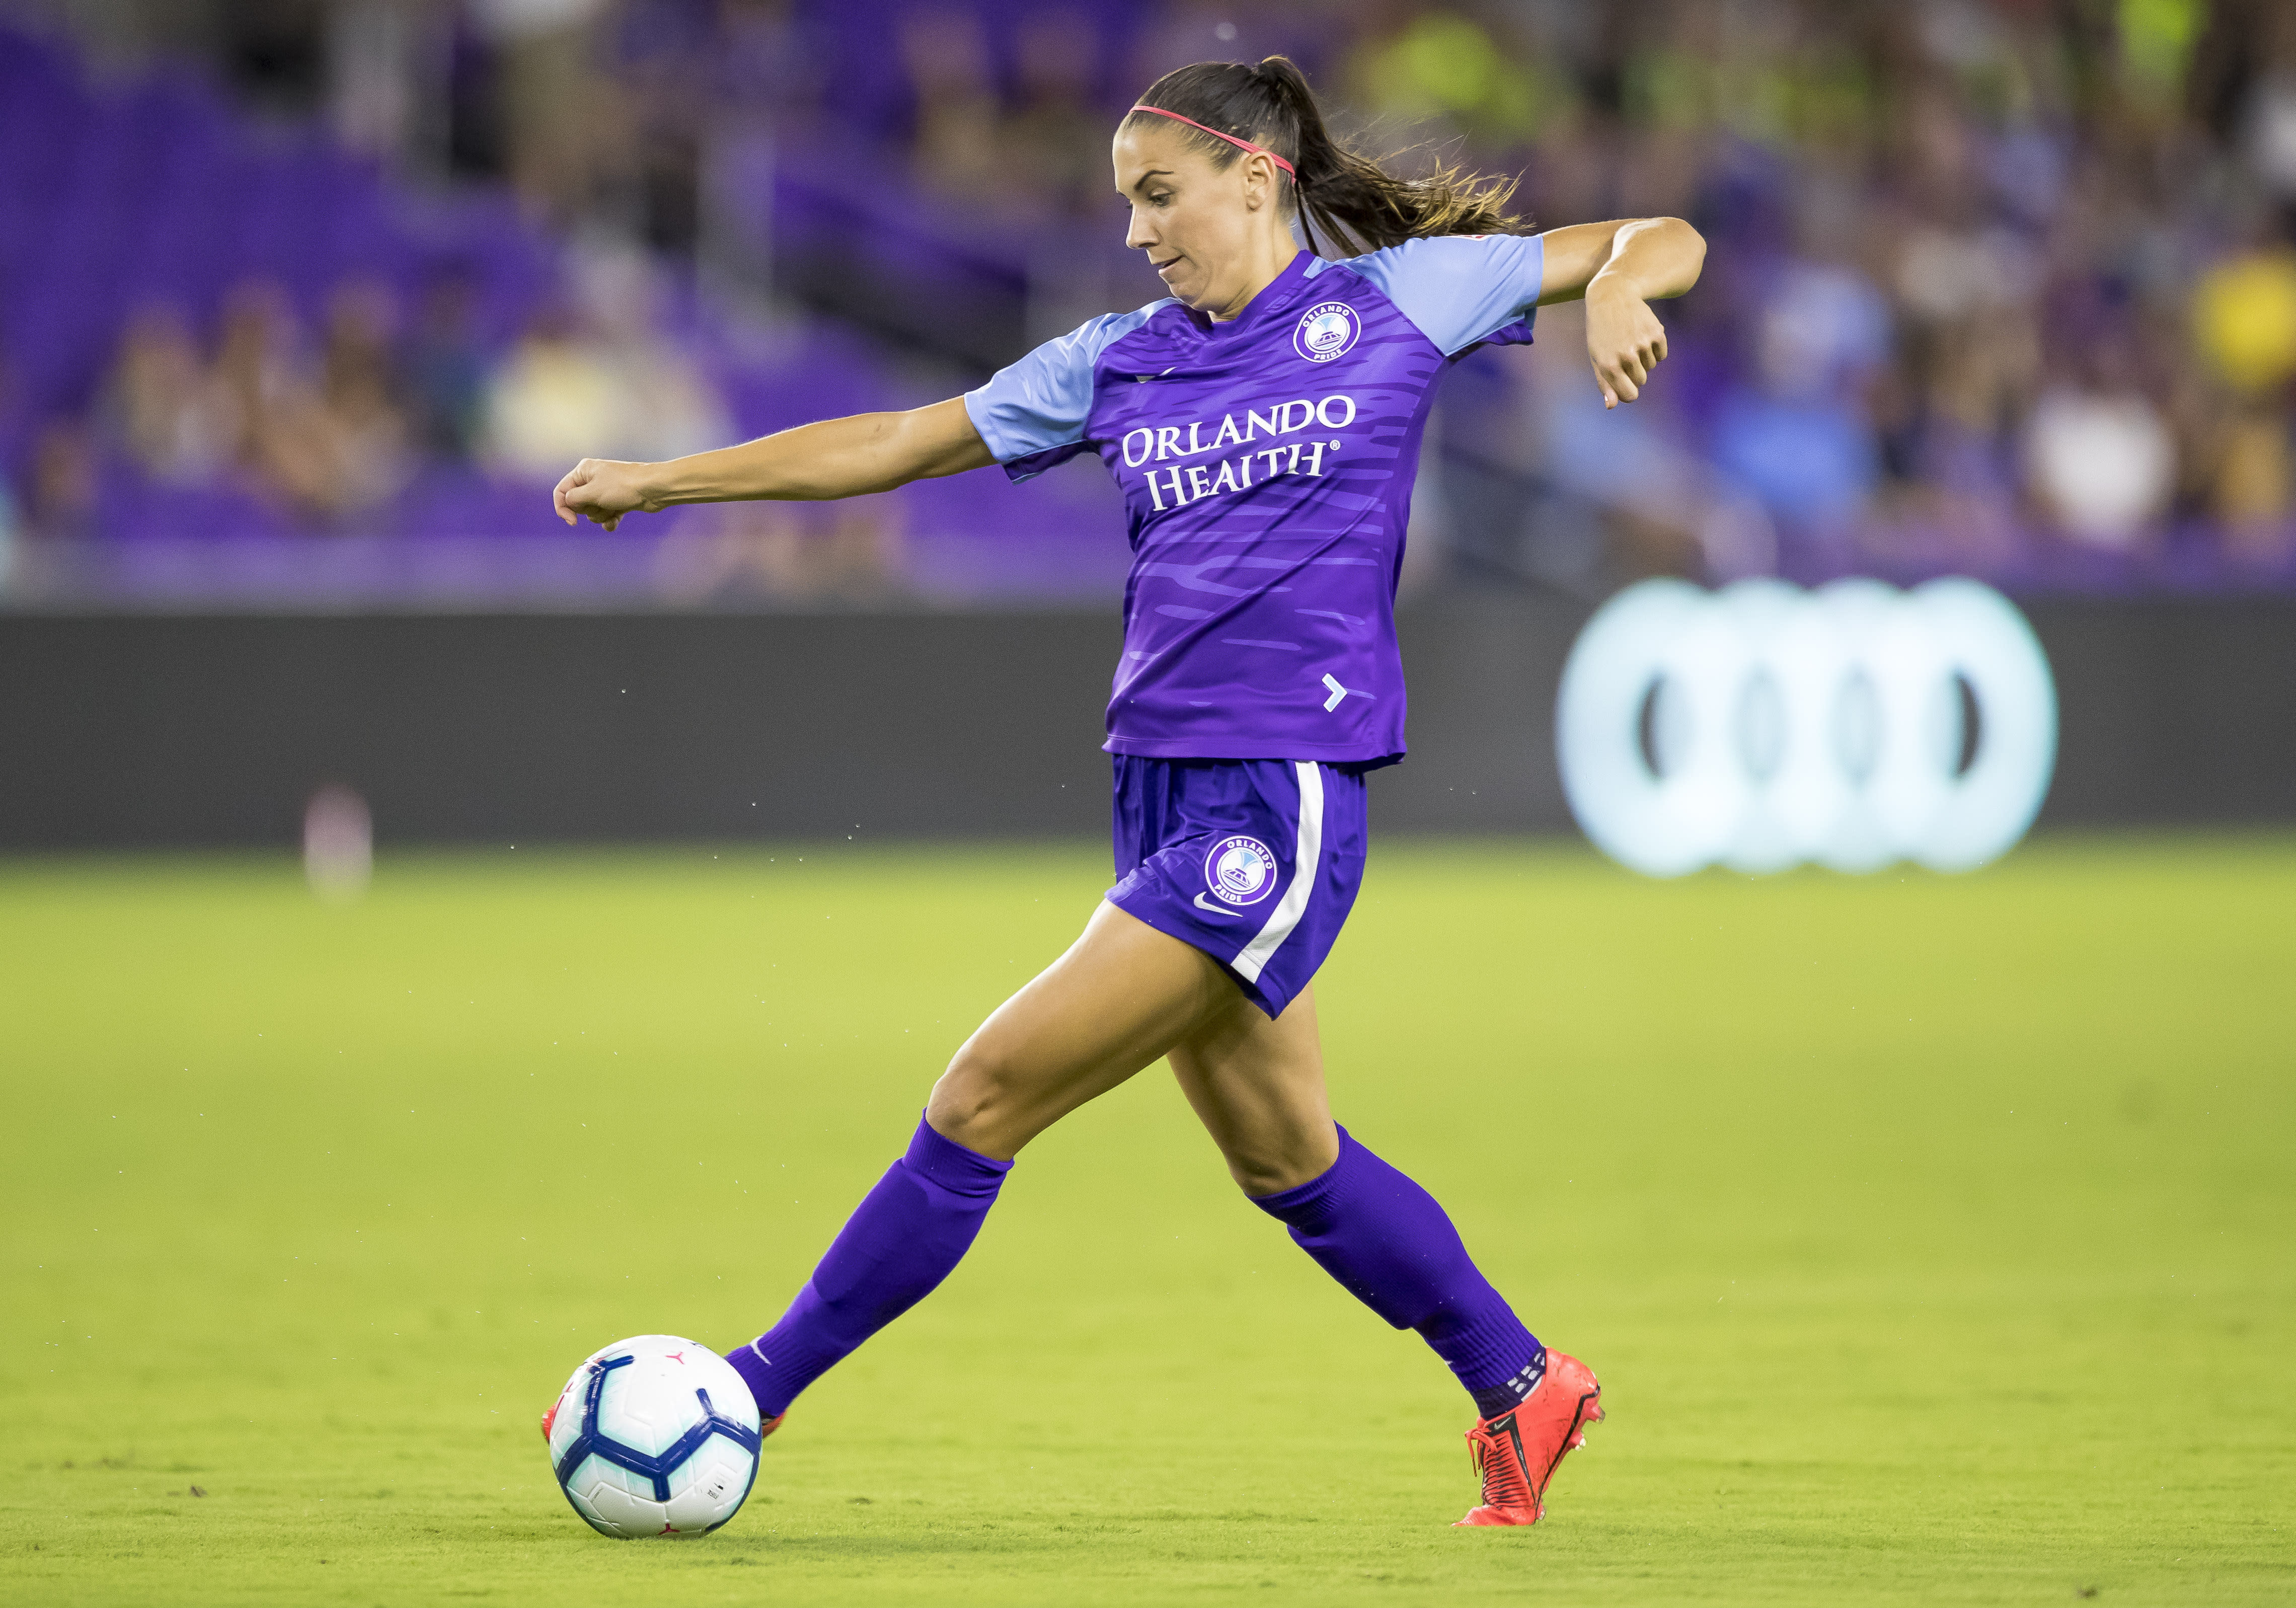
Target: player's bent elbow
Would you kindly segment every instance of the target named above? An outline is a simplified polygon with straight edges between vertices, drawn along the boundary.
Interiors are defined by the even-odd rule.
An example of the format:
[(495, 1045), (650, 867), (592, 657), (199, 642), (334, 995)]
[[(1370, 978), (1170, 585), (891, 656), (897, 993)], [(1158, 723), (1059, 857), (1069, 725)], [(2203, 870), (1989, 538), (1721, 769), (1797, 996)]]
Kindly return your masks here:
[(1681, 295), (1694, 286), (1702, 275), (1707, 247), (1702, 234), (1683, 219), (1668, 217), (1660, 220), (1675, 250), (1675, 271), (1670, 276), (1674, 284), (1664, 294), (1669, 297)]

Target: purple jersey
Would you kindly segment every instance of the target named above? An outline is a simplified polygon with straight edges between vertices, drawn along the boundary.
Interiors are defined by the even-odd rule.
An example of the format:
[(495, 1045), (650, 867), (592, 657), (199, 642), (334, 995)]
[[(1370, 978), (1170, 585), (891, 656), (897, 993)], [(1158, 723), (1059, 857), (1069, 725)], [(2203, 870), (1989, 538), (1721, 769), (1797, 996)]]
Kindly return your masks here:
[(994, 456), (1019, 480), (1088, 448), (1098, 452), (1124, 492), (1135, 557), (1126, 592), (1124, 648), (1108, 710), (1109, 751), (1142, 757), (1381, 762), (1404, 754), (1406, 695), (1391, 613), (1420, 444), (1434, 385), (1449, 363), (1480, 344), (1527, 342), (1544, 272), (1543, 242), (1532, 236), (1421, 239), (1337, 263), (1302, 252), (1232, 322), (1219, 324), (1171, 299), (1095, 320), (1029, 354), (964, 398), (969, 415)]

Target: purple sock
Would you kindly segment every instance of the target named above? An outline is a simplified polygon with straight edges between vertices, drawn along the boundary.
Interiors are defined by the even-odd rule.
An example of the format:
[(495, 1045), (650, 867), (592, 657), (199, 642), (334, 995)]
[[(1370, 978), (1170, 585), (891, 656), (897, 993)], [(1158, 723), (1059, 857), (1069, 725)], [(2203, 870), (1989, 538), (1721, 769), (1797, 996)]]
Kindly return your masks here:
[(940, 1284), (969, 1249), (1013, 1162), (993, 1161), (939, 1135), (922, 1119), (906, 1153), (873, 1188), (839, 1234), (791, 1306), (774, 1327), (726, 1358), (749, 1384), (765, 1419), (775, 1417), (815, 1379)]
[(1352, 1293), (1396, 1328), (1415, 1329), (1451, 1367), (1487, 1419), (1521, 1402), (1543, 1377), (1546, 1351), (1475, 1266), (1448, 1217), (1425, 1190), (1339, 1128), (1340, 1156), (1332, 1168), (1307, 1184), (1253, 1202), (1288, 1225), (1292, 1238)]

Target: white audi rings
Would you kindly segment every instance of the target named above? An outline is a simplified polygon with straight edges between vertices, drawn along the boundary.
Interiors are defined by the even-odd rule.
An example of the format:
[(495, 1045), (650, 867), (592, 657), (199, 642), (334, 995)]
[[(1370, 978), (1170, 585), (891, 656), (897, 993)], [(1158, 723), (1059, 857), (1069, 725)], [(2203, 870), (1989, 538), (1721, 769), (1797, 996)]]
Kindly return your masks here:
[(1972, 868), (2005, 852), (2029, 828), (2047, 791), (2056, 749), (2056, 696), (2046, 657), (2023, 616), (1999, 593), (1972, 580), (1948, 578), (1903, 593), (1874, 580), (1845, 580), (1809, 592), (1775, 580), (1743, 580), (1714, 594), (1674, 579), (1643, 582), (1617, 595), (1588, 621), (1568, 658), (1558, 698), (1557, 739), (1562, 783), (1577, 819), (1597, 847), (1631, 868), (1654, 876), (1681, 875), (1718, 862), (1745, 873), (1778, 871), (1805, 861), (1864, 873), (1906, 857), (1943, 871)]

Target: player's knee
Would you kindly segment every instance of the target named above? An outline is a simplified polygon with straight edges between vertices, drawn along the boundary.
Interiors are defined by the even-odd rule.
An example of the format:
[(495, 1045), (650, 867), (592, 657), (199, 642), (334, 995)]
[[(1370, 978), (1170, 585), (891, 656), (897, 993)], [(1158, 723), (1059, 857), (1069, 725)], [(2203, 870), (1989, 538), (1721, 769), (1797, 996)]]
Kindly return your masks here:
[(1260, 1158), (1241, 1158), (1231, 1154), (1226, 1159), (1230, 1175), (1243, 1194), (1253, 1199), (1279, 1193), (1294, 1185), (1285, 1169)]
[(1221, 1141), (1221, 1149), (1232, 1177), (1244, 1194), (1254, 1199), (1299, 1187), (1326, 1172), (1336, 1160), (1336, 1138), (1327, 1128), (1303, 1128), (1296, 1131), (1285, 1130), (1229, 1136)]
[(1311, 1180), (1325, 1169), (1298, 1147), (1236, 1147), (1223, 1153), (1232, 1177), (1245, 1195), (1255, 1199), (1289, 1190)]
[(1011, 1064), (982, 1046), (970, 1041), (958, 1051), (933, 1088), (927, 1108), (927, 1121), (945, 1137), (979, 1150), (990, 1149), (1002, 1136), (1020, 1103), (1019, 1078)]

